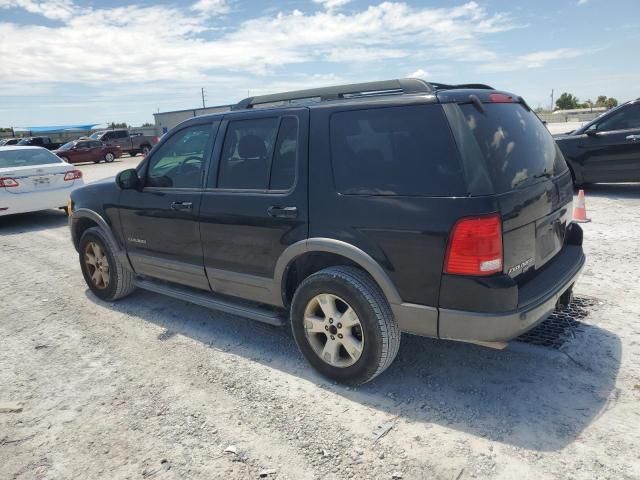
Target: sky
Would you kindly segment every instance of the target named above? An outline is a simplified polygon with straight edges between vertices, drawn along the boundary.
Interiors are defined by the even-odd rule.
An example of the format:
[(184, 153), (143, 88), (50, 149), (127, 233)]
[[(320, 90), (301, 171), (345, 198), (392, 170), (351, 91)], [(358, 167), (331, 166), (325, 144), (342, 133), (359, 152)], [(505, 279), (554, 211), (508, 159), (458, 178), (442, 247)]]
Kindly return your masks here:
[(153, 112), (196, 108), (202, 105), (201, 88), (205, 89), (206, 106), (234, 103), (247, 96), (346, 83), (408, 77), (417, 77), (440, 83), (485, 83), (523, 96), (534, 107), (549, 107), (552, 88), (556, 96), (565, 91), (575, 94), (582, 102), (604, 94), (622, 101), (640, 97), (640, 63), (636, 46), (640, 41), (640, 0), (436, 0), (376, 1), (354, 0), (199, 0), (183, 1), (143, 0), (101, 2), (81, 0), (0, 0), (0, 127), (118, 122), (136, 125), (153, 121)]

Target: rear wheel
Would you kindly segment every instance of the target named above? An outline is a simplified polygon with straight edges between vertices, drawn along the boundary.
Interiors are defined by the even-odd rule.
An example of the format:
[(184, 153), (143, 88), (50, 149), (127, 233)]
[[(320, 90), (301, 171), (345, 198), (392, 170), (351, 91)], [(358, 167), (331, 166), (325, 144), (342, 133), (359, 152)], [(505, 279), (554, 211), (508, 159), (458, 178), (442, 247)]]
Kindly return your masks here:
[(111, 152), (107, 152), (104, 157), (105, 162), (110, 163), (111, 163), (114, 161), (115, 157), (115, 155)]
[(151, 149), (151, 147), (146, 145), (142, 147), (142, 152), (144, 156), (147, 156)]
[(291, 326), (296, 343), (308, 362), (322, 374), (333, 380), (349, 384), (361, 384), (369, 381), (384, 371), (392, 362), (398, 351), (400, 339), (400, 331), (385, 296), (370, 276), (360, 269), (348, 266), (339, 266), (325, 269), (310, 276), (298, 287), (293, 300), (291, 312)]
[(127, 296), (135, 290), (133, 273), (124, 266), (115, 256), (108, 242), (98, 227), (94, 227), (86, 230), (82, 235), (79, 246), (79, 258), (83, 275), (87, 284), (94, 294), (104, 300), (115, 300)]
[(136, 151), (130, 151), (129, 154), (130, 157), (135, 157), (140, 152)]

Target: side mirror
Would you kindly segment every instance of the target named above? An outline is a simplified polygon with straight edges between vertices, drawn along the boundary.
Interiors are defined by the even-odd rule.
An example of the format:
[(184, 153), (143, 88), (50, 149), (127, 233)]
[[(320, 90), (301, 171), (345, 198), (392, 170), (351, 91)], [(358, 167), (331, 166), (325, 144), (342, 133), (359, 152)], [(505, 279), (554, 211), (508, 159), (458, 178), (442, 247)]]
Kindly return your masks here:
[(597, 136), (598, 134), (597, 126), (594, 126), (594, 127), (588, 129), (584, 132), (589, 136)]
[(116, 177), (116, 182), (119, 187), (124, 190), (130, 189), (134, 189), (138, 188), (141, 183), (136, 169), (128, 169), (120, 172)]

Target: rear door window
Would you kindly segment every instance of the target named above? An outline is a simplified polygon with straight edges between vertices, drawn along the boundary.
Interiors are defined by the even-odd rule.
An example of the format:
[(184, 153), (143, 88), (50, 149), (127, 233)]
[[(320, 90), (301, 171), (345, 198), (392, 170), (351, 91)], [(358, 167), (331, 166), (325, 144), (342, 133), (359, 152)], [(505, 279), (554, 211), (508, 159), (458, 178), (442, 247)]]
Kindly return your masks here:
[(227, 128), (222, 153), (218, 181), (218, 188), (239, 189), (266, 190), (269, 183), (269, 166), (278, 128), (279, 117), (231, 121)]
[(566, 171), (567, 167), (561, 152), (547, 129), (533, 112), (520, 103), (488, 103), (482, 105), (482, 110), (472, 104), (463, 104), (459, 106), (463, 113), (466, 124), (476, 141), (485, 159), (496, 192), (501, 193), (533, 184)]
[(337, 191), (343, 194), (423, 196), (456, 196), (466, 193), (458, 152), (448, 124), (440, 105), (409, 106), (345, 111), (333, 114), (330, 121), (331, 148), (334, 179)]

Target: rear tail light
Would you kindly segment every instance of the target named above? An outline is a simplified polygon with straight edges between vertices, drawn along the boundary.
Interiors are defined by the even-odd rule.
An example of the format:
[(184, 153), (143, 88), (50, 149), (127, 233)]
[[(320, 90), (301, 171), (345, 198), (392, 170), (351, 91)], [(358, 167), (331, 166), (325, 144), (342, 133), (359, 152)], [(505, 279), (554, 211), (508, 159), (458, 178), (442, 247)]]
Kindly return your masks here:
[(82, 172), (79, 170), (71, 170), (66, 173), (64, 177), (64, 181), (71, 181), (82, 178)]
[(505, 94), (490, 94), (489, 98), (491, 102), (496, 103), (513, 103), (514, 101), (513, 97)]
[(10, 188), (13, 187), (18, 187), (19, 183), (14, 179), (13, 178), (3, 177), (4, 178), (0, 178), (0, 187)]
[(499, 214), (485, 216), (462, 218), (454, 226), (450, 235), (444, 269), (444, 273), (450, 274), (479, 276), (488, 275), (502, 271), (503, 260), (502, 225)]

